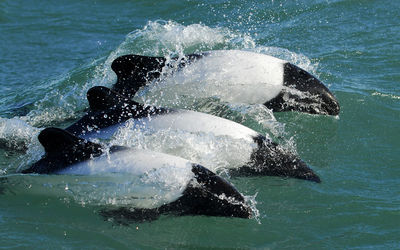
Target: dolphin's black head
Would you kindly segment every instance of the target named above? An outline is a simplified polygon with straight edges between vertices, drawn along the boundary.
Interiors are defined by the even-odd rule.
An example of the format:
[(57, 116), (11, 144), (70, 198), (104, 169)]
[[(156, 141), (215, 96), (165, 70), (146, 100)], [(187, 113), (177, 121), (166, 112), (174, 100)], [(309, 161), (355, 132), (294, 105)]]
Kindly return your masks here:
[(284, 63), (284, 88), (278, 96), (271, 100), (265, 103), (266, 106), (274, 111), (296, 111), (305, 112), (313, 114), (318, 114), (339, 115), (340, 107), (338, 102), (334, 96), (322, 82), (306, 71), (290, 63)]
[(192, 171), (195, 175), (195, 179), (188, 186), (181, 197), (176, 201), (159, 208), (163, 210), (174, 213), (175, 210), (181, 215), (196, 215), (219, 216), (229, 217), (248, 218), (252, 217), (252, 212), (249, 206), (245, 202), (244, 198), (231, 184), (209, 170), (199, 165), (193, 165)]
[(313, 170), (295, 154), (284, 149), (282, 147), (260, 135), (254, 139), (258, 146), (252, 153), (250, 161), (244, 166), (240, 168), (230, 170), (231, 174), (237, 176), (253, 176), (257, 175), (262, 176), (274, 176), (289, 177), (317, 182), (317, 183), (321, 182), (320, 178), (315, 174)]

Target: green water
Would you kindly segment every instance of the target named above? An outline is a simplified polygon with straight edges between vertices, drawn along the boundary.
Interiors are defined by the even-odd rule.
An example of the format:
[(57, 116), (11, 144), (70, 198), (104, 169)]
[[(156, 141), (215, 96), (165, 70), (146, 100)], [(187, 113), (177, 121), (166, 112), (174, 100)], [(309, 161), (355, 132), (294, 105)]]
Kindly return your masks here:
[[(367, 248), (400, 249), (400, 42), (400, 5), (395, 1), (311, 1), (105, 1), (0, 1), (0, 171), (1, 177), (0, 214), (0, 248), (78, 248), (82, 249), (109, 248), (145, 249), (150, 248), (198, 248), (320, 249)], [(22, 176), (11, 176), (17, 169), (35, 161), (42, 153), (36, 138), (39, 129), (48, 126), (64, 127), (80, 117), (87, 107), (86, 92), (91, 86), (100, 85), (110, 86), (116, 80), (109, 66), (114, 57), (128, 53), (137, 53), (147, 55), (164, 55), (196, 52), (217, 49), (244, 49), (272, 55), (293, 62), (318, 76), (335, 94), (341, 105), (341, 114), (338, 118), (295, 113), (278, 113), (271, 117), (265, 110), (259, 113), (254, 106), (231, 116), (262, 133), (268, 133), (276, 140), (294, 149), (321, 176), (322, 184), (316, 184), (298, 180), (267, 177), (230, 179), (238, 190), (247, 196), (255, 196), (257, 216), (251, 220), (197, 216), (176, 217), (163, 216), (156, 221), (125, 226), (106, 221), (98, 214), (98, 206), (62, 196), (36, 195), (31, 192), (29, 184)]]

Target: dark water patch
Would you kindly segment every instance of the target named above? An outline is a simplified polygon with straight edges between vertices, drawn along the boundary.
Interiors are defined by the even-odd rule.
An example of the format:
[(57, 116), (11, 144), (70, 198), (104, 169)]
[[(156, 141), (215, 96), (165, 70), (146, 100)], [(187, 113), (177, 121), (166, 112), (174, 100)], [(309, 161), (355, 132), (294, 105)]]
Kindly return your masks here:
[(8, 108), (6, 105), (5, 110), (3, 113), (0, 113), (1, 117), (8, 118), (10, 118), (18, 116), (25, 116), (34, 108), (34, 104), (32, 102), (28, 102), (24, 101), (25, 102), (18, 103), (11, 105)]

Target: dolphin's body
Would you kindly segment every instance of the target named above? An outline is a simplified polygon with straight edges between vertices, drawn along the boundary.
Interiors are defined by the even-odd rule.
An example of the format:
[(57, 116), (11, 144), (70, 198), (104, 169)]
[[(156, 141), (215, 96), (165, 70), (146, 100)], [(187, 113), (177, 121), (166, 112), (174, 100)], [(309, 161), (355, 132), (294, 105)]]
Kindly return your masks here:
[(254, 104), (263, 104), (274, 111), (297, 111), (318, 114), (338, 115), (340, 110), (339, 104), (334, 96), (322, 82), (306, 71), (286, 61), (268, 55), (245, 51), (231, 50), (221, 50), (188, 55), (182, 58), (175, 58), (168, 60), (162, 57), (153, 57), (134, 55), (125, 55), (113, 60), (112, 69), (117, 75), (117, 82), (113, 85), (114, 90), (128, 97), (132, 98), (141, 87), (148, 85), (150, 93), (160, 93), (160, 96), (167, 96), (169, 101), (174, 96), (211, 97), (216, 97), (226, 102)]
[[(131, 186), (125, 188), (123, 193), (117, 193), (115, 197), (108, 197), (113, 199), (132, 197), (132, 204), (136, 204), (136, 207), (125, 206), (114, 210), (103, 210), (102, 214), (114, 218), (123, 216), (137, 220), (155, 219), (161, 214), (190, 215), (203, 215), (251, 218), (251, 210), (245, 203), (244, 197), (229, 183), (209, 170), (197, 164), (194, 164), (183, 158), (147, 150), (134, 150), (130, 148), (118, 146), (111, 146), (107, 152), (98, 144), (76, 137), (65, 130), (54, 128), (47, 128), (40, 133), (38, 137), (46, 152), (43, 158), (21, 173), (28, 174), (42, 174), (75, 175), (80, 176), (84, 175), (109, 177), (108, 182), (122, 177), (128, 183), (132, 182)], [(141, 204), (138, 200), (142, 200)]]
[[(138, 133), (142, 133), (148, 130), (182, 130), (191, 133), (198, 133), (211, 134), (217, 137), (227, 137), (233, 140), (238, 140), (252, 149), (244, 158), (243, 162), (240, 166), (228, 167), (231, 174), (238, 175), (262, 175), (291, 177), (319, 182), (319, 178), (299, 157), (292, 153), (287, 152), (264, 136), (249, 128), (229, 120), (208, 114), (185, 110), (160, 108), (149, 106), (145, 106), (129, 99), (105, 87), (96, 86), (88, 91), (88, 99), (91, 110), (78, 121), (65, 129), (74, 135), (91, 140), (98, 138), (110, 138), (120, 128), (124, 126), (128, 122), (133, 122), (133, 127)], [(229, 158), (235, 158), (235, 152), (233, 149), (231, 155), (226, 156)], [(213, 172), (217, 169), (211, 169)]]

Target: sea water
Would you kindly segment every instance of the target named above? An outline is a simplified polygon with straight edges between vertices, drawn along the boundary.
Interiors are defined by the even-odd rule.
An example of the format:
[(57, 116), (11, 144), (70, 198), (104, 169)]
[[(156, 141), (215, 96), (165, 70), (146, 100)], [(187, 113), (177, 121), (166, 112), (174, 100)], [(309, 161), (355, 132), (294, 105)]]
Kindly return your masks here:
[[(174, 248), (197, 249), (201, 248), (316, 249), (370, 248), (387, 249), (400, 248), (400, 17), (400, 5), (395, 1), (309, 0), (229, 1), (106, 1), (15, 1), (3, 0), (0, 6), (0, 248), (10, 248), (123, 249)], [(342, 105), (339, 117), (331, 117), (292, 112), (273, 113), (261, 105), (248, 105), (240, 103), (225, 103), (215, 98), (178, 100), (168, 104), (221, 116), (241, 123), (271, 137), (290, 150), (294, 151), (318, 173), (322, 180), (321, 185), (300, 180), (275, 177), (229, 178), (237, 189), (245, 195), (254, 208), (254, 218), (250, 220), (199, 216), (163, 216), (156, 221), (121, 225), (106, 221), (99, 215), (100, 205), (86, 197), (70, 193), (71, 187), (80, 188), (80, 178), (42, 177), (24, 177), (16, 173), (40, 158), (44, 152), (37, 139), (38, 134), (45, 126), (65, 127), (77, 120), (87, 109), (86, 91), (94, 85), (112, 86), (116, 78), (109, 65), (118, 56), (130, 53), (152, 56), (177, 56), (204, 51), (230, 49), (245, 50), (274, 56), (300, 66), (318, 77), (329, 87)], [(201, 162), (212, 164), (230, 164), (215, 158), (234, 144), (221, 139), (216, 140), (215, 147), (204, 147), (208, 135), (188, 135), (181, 131), (171, 131), (163, 134), (163, 141), (156, 135), (118, 133), (113, 142), (145, 148), (151, 147), (172, 153), (183, 145), (188, 158), (196, 159), (196, 152), (202, 152)], [(51, 191), (38, 194), (32, 191), (43, 187)], [(138, 99), (148, 101), (145, 90)]]

